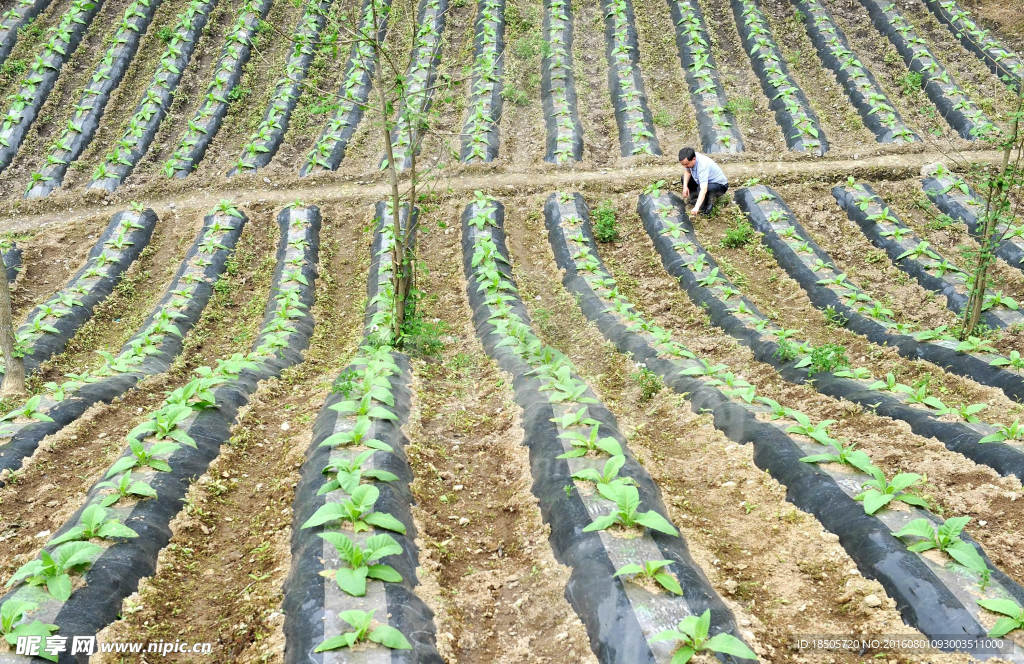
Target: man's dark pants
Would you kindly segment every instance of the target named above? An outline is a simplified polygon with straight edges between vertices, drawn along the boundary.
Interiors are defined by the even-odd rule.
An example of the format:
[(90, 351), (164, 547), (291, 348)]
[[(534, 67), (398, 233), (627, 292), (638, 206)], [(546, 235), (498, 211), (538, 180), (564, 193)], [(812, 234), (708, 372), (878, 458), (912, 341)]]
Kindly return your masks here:
[[(711, 210), (716, 199), (724, 195), (728, 189), (728, 185), (724, 185), (716, 183), (709, 183), (706, 195), (701, 210), (702, 213), (706, 213)], [(691, 206), (695, 203), (699, 192), (700, 183), (691, 182), (692, 186), (690, 190), (691, 194), (687, 200)]]

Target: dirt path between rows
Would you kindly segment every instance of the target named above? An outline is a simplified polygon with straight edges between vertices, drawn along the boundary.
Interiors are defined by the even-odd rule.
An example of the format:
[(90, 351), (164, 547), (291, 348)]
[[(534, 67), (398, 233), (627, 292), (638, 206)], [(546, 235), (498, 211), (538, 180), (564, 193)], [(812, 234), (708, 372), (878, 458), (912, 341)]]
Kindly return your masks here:
[[(669, 182), (679, 178), (680, 166), (659, 164), (651, 166), (583, 171), (505, 173), (483, 172), (438, 180), (435, 190), (456, 193), (480, 190), (498, 194), (503, 191), (519, 195), (568, 188), (584, 191), (597, 190), (608, 193), (635, 190), (661, 178)], [(386, 183), (360, 184), (367, 181), (344, 182), (352, 177), (339, 175), (301, 182), (280, 187), (252, 178), (248, 187), (234, 186), (238, 180), (225, 181), (229, 186), (180, 195), (161, 197), (160, 202), (148, 200), (142, 195), (135, 199), (152, 207), (160, 216), (171, 208), (179, 213), (194, 209), (206, 210), (223, 198), (238, 202), (256, 199), (276, 205), (291, 202), (297, 199), (319, 203), (355, 200), (378, 200), (389, 194), (390, 188)], [(731, 182), (738, 184), (755, 177), (774, 185), (804, 181), (808, 179), (833, 180), (851, 175), (871, 179), (900, 179), (917, 176), (922, 165), (949, 160), (949, 156), (940, 152), (931, 151), (915, 154), (873, 156), (857, 160), (823, 160), (788, 162), (747, 161), (721, 164)], [(22, 232), (61, 223), (67, 223), (109, 210), (113, 212), (130, 199), (113, 197), (108, 201), (99, 201), (57, 212), (23, 215), (9, 209), (0, 211), (0, 232)], [(962, 154), (976, 163), (996, 160), (1001, 153), (989, 150)], [(80, 192), (72, 192), (79, 203)]]

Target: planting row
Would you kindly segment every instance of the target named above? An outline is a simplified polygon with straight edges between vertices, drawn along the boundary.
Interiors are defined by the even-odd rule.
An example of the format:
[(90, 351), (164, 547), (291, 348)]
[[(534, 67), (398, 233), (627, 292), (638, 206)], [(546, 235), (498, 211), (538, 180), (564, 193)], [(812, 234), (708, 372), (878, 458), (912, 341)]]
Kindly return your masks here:
[(91, 316), (96, 305), (103, 301), (111, 294), (125, 272), (150, 242), (157, 220), (156, 215), (150, 210), (144, 210), (139, 206), (133, 206), (133, 210), (118, 213), (114, 215), (90, 252), (85, 263), (66, 285), (45, 302), (28, 313), (28, 321), (16, 331), (15, 353), (24, 359), (26, 374), (34, 372), (42, 362), (61, 352), (72, 337)]
[(441, 57), (442, 35), (446, 21), (448, 0), (421, 0), (417, 17), (417, 27), (412, 51), (404, 82), (404, 94), (400, 102), (397, 117), (391, 125), (391, 138), (382, 161), (382, 168), (392, 163), (398, 171), (410, 168), (420, 149), (422, 136), (418, 128), (427, 118), (433, 97), (433, 90), (437, 73), (436, 69)]
[(1009, 50), (991, 35), (990, 31), (981, 28), (971, 16), (970, 12), (964, 9), (954, 0), (924, 0), (925, 4), (932, 12), (960, 41), (963, 46), (985, 62), (992, 72), (1006, 84), (1015, 87), (1019, 91), (1024, 83), (1024, 62), (1019, 55)]
[(874, 133), (879, 143), (906, 143), (921, 141), (919, 137), (906, 126), (870, 71), (862, 64), (857, 55), (850, 48), (844, 33), (820, 0), (793, 0), (795, 7), (801, 12), (807, 32), (825, 66), (833, 72), (866, 126)]
[[(565, 285), (577, 296), (583, 312), (613, 344), (662, 377), (667, 385), (688, 398), (694, 411), (713, 413), (715, 426), (735, 442), (754, 444), (754, 462), (787, 488), (787, 498), (800, 508), (815, 515), (825, 528), (835, 533), (864, 576), (878, 580), (894, 600), (907, 623), (928, 635), (958, 634), (974, 644), (963, 650), (989, 655), (994, 652), (984, 640), (998, 612), (1022, 602), (1024, 590), (993, 566), (979, 546), (963, 530), (969, 518), (942, 520), (930, 513), (927, 502), (914, 492), (924, 478), (907, 472), (889, 479), (862, 453), (828, 435), (829, 421), (814, 423), (804, 414), (756, 394), (756, 387), (731, 372), (728, 366), (703, 359), (673, 339), (671, 333), (645, 318), (617, 289), (616, 283), (598, 256), (582, 196), (555, 195), (546, 209), (549, 235), (559, 266), (565, 269)], [(640, 197), (638, 210), (666, 268), (696, 302), (705, 306), (713, 322), (733, 332), (745, 327), (750, 317), (766, 320), (720, 276), (710, 257), (696, 246), (681, 198), (654, 189)], [(1021, 648), (1007, 641), (1005, 654), (1020, 658)], [(751, 334), (746, 337), (754, 350), (766, 341)], [(921, 553), (934, 547), (938, 556)], [(552, 200), (559, 201), (559, 209), (552, 209)]]
[(622, 157), (642, 154), (661, 155), (661, 149), (654, 131), (653, 121), (648, 105), (640, 65), (640, 60), (633, 8), (630, 0), (602, 0), (602, 9), (604, 13), (606, 40), (606, 51), (609, 67), (609, 87), (616, 119)]
[(331, 0), (321, 0), (308, 4), (292, 37), (293, 49), (286, 63), (284, 76), (278, 79), (271, 101), (258, 128), (245, 144), (235, 166), (227, 175), (231, 176), (239, 172), (254, 172), (268, 164), (280, 146), (286, 132), (291, 114), (295, 109), (302, 91), (301, 87), (313, 59), (315, 46), (326, 21), (326, 15), (331, 5)]
[(141, 40), (162, 0), (134, 0), (125, 11), (122, 20), (111, 38), (111, 42), (86, 86), (67, 125), (56, 140), (48, 149), (45, 159), (45, 165), (38, 171), (32, 173), (25, 194), (25, 198), (38, 198), (45, 197), (60, 185), (71, 163), (77, 159), (91, 142), (98, 128), (111, 95), (119, 85), (137, 51)]
[(0, 65), (6, 61), (17, 41), (19, 34), (19, 29), (32, 21), (44, 10), (48, 7), (52, 0), (15, 0), (17, 1), (0, 15)]
[(726, 108), (728, 102), (710, 46), (710, 37), (699, 5), (696, 0), (668, 0), (673, 21), (676, 27), (676, 42), (679, 55), (689, 88), (691, 101), (696, 111), (697, 122), (702, 148), (705, 153), (731, 152), (736, 153), (744, 151), (744, 144), (739, 130), (732, 115)]
[(220, 129), (231, 102), (231, 93), (241, 80), (243, 69), (251, 54), (253, 37), (261, 21), (269, 10), (273, 0), (246, 0), (231, 30), (228, 34), (219, 60), (213, 71), (212, 79), (200, 106), (181, 138), (178, 147), (173, 154), (163, 165), (163, 173), (169, 177), (184, 178), (196, 168), (204, 156), (208, 147)]
[[(19, 471), (24, 459), (31, 456), (45, 437), (56, 433), (79, 418), (88, 408), (97, 403), (108, 403), (133, 388), (145, 377), (167, 371), (173, 361), (182, 351), (185, 337), (199, 319), (213, 293), (214, 284), (224, 271), (247, 219), (231, 205), (223, 203), (206, 217), (204, 224), (162, 298), (136, 334), (127, 341), (116, 356), (106, 351), (96, 351), (106, 360), (98, 370), (64, 374), (68, 381), (46, 383), (44, 393), (32, 397), (24, 404), (4, 416), (0, 428), (0, 470)], [(147, 216), (156, 219), (151, 211), (145, 211)]]
[(112, 192), (131, 174), (135, 167), (148, 150), (174, 98), (174, 93), (193, 54), (198, 40), (218, 0), (189, 0), (188, 6), (178, 15), (176, 25), (166, 48), (159, 61), (151, 82), (148, 86), (127, 125), (127, 129), (92, 174), (88, 188)]
[[(308, 308), (313, 303), (320, 215), (316, 207), (285, 209), (278, 217), (281, 232), (273, 288), (261, 333), (250, 353), (218, 361), (217, 366), (200, 368), (195, 379), (170, 393), (162, 406), (128, 434), (126, 451), (89, 490), (86, 501), (45, 545), (38, 558), (23, 565), (7, 583), (14, 588), (3, 598), (4, 632), (9, 642), (24, 634), (45, 637), (38, 654), (47, 659), (58, 661), (45, 638), (54, 633), (64, 637), (93, 635), (117, 618), (123, 599), (136, 590), (140, 579), (154, 573), (158, 554), (172, 536), (168, 525), (184, 504), (184, 498), (192, 479), (202, 474), (228, 439), (239, 410), (263, 380), (300, 361), (314, 324)], [(68, 652), (60, 659), (74, 661)]]
[(30, 64), (17, 92), (10, 97), (11, 104), (0, 122), (0, 173), (10, 165), (38, 114), (53, 88), (65, 63), (71, 58), (102, 5), (102, 0), (72, 0), (70, 6), (61, 16), (58, 24), (48, 29), (49, 37)]
[(479, 0), (476, 21), (476, 34), (474, 44), (474, 59), (467, 116), (462, 133), (461, 161), (471, 163), (477, 160), (485, 163), (493, 161), (497, 156), (500, 142), (499, 128), (502, 106), (502, 78), (505, 45), (504, 38), (505, 21), (504, 21), (505, 0)]
[[(523, 410), (523, 425), (534, 481), (532, 488), (551, 531), (550, 542), (557, 560), (572, 570), (565, 594), (588, 630), (592, 648), (600, 661), (628, 663), (665, 661), (688, 648), (713, 650), (738, 659), (757, 658), (737, 637), (733, 616), (689, 555), (684, 541), (668, 519), (656, 485), (629, 449), (612, 415), (577, 374), (568, 358), (542, 342), (531, 330), (530, 320), (512, 278), (503, 228), (504, 206), (480, 194), (466, 209), (462, 219), (464, 265), (469, 299), (477, 334), (487, 353), (514, 378), (515, 400)], [(654, 586), (644, 585), (644, 578), (652, 578)]]
[(547, 131), (545, 161), (557, 164), (580, 161), (583, 153), (583, 133), (578, 113), (572, 53), (573, 37), (573, 28), (571, 4), (566, 0), (545, 0), (544, 30), (544, 56), (542, 64), (542, 97)]
[(371, 41), (382, 43), (385, 37), (390, 6), (389, 0), (364, 0), (361, 17), (353, 44), (348, 66), (336, 99), (337, 109), (323, 130), (318, 140), (308, 155), (299, 173), (302, 178), (313, 172), (336, 170), (344, 157), (345, 151), (363, 116), (371, 88), (376, 51)]
[(946, 70), (936, 59), (924, 40), (889, 0), (861, 0), (878, 31), (885, 35), (900, 54), (910, 70), (921, 75), (923, 89), (947, 123), (965, 139), (975, 140), (986, 136), (996, 128), (978, 107), (955, 82)]
[(731, 4), (742, 42), (765, 94), (769, 100), (769, 106), (775, 113), (777, 121), (783, 131), (787, 145), (791, 150), (822, 155), (828, 150), (828, 143), (819, 121), (804, 93), (790, 76), (784, 59), (764, 16), (756, 0), (731, 0)]
[[(409, 414), (411, 400), (409, 359), (391, 348), (396, 338), (392, 315), (394, 303), (392, 248), (395, 241), (391, 204), (377, 204), (367, 294), (365, 341), (354, 361), (338, 377), (314, 424), (313, 435), (296, 492), (292, 534), (292, 566), (284, 593), (285, 662), (393, 661), (387, 651), (411, 651), (398, 661), (439, 664), (443, 661), (436, 650), (433, 613), (415, 593), (418, 556), (410, 486), (413, 477), (405, 452), (407, 439), (401, 429)], [(404, 229), (416, 220), (402, 207), (399, 222)]]
[[(794, 338), (798, 331), (778, 328), (754, 310), (734, 315), (744, 327), (726, 330), (750, 344), (759, 360), (775, 365), (786, 380), (800, 384), (813, 375), (812, 387), (820, 392), (860, 404), (877, 414), (907, 422), (914, 432), (924, 437), (934, 437), (950, 449), (1003, 474), (1024, 478), (1024, 451), (1011, 444), (1018, 436), (1015, 425), (985, 424), (984, 404), (946, 404), (926, 386), (913, 387), (900, 383), (891, 373), (874, 379), (866, 369), (846, 366), (844, 360), (833, 354), (836, 349), (827, 344), (816, 349)], [(763, 184), (737, 191), (737, 201), (759, 231), (782, 267), (807, 291), (813, 304), (838, 321), (878, 343), (895, 346), (902, 355), (930, 360), (947, 370), (1004, 389), (1011, 398), (1019, 398), (1024, 384), (1018, 374), (999, 368), (1009, 363), (1006, 358), (942, 338), (932, 330), (911, 336), (909, 327), (892, 319), (892, 312), (871, 298), (842, 274), (831, 259), (807, 234), (778, 195)], [(732, 295), (742, 295), (726, 281), (720, 303), (727, 309)]]

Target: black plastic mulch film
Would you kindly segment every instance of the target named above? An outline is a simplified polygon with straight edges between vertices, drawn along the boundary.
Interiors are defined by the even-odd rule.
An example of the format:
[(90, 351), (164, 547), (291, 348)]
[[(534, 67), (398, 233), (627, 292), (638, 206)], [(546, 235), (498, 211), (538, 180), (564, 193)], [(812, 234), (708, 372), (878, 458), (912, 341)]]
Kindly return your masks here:
[[(831, 306), (848, 320), (846, 327), (876, 343), (893, 347), (904, 357), (931, 361), (946, 370), (1005, 390), (1012, 399), (1024, 397), (1024, 382), (1015, 374), (990, 365), (984, 357), (955, 352), (953, 342), (921, 342), (909, 335), (896, 333), (894, 320), (885, 314), (875, 318), (869, 313), (880, 307), (853, 283), (844, 278), (841, 286), (835, 282), (842, 274), (829, 255), (813, 241), (778, 194), (768, 187), (760, 185), (737, 190), (735, 198), (782, 267), (807, 293), (813, 305), (821, 310)], [(998, 473), (1024, 479), (1024, 449), (1016, 445), (996, 444), (979, 445), (979, 440), (997, 430), (990, 425), (940, 421), (925, 404), (913, 405), (906, 402), (906, 395), (867, 388), (874, 380), (862, 380), (819, 373), (814, 375), (813, 387), (820, 392), (857, 403), (880, 415), (907, 422), (916, 434), (937, 439), (949, 449), (995, 469)], [(760, 318), (752, 316), (747, 320), (739, 320), (743, 329), (730, 320), (730, 332), (752, 346), (758, 359), (779, 369), (785, 379), (795, 383), (806, 382), (807, 369), (793, 367), (794, 362), (781, 362), (775, 356), (777, 343), (763, 341), (765, 336), (751, 327)], [(856, 295), (857, 309), (843, 302)]]
[(975, 22), (969, 11), (964, 10), (955, 0), (923, 0), (925, 4), (932, 12), (960, 41), (964, 48), (973, 53), (987, 65), (992, 72), (1009, 86), (1014, 86), (1019, 90), (1024, 81), (1024, 62), (1019, 55), (1011, 51)]
[(219, 0), (190, 0), (184, 10), (178, 14), (171, 41), (161, 57), (149, 86), (144, 90), (129, 122), (128, 128), (93, 173), (87, 188), (112, 192), (128, 178), (138, 163), (147, 152), (174, 99), (175, 91), (189, 63), (209, 18)]
[(22, 266), (22, 257), (23, 251), (15, 243), (11, 243), (11, 246), (3, 251), (2, 258), (4, 262), (6, 277), (9, 283), (14, 283)]
[[(375, 52), (368, 39), (354, 41), (346, 72), (335, 99), (338, 108), (325, 126), (318, 140), (306, 158), (299, 172), (300, 178), (315, 172), (332, 171), (337, 169), (344, 157), (346, 149), (362, 118), (372, 85), (372, 72), (375, 60)], [(373, 37), (374, 7), (376, 7), (378, 26), (377, 43), (383, 42), (387, 32), (387, 18), (391, 0), (363, 0), (359, 32)]]
[(955, 82), (946, 70), (934, 57), (925, 40), (921, 39), (911, 24), (905, 20), (891, 0), (860, 0), (877, 30), (885, 35), (903, 58), (908, 68), (922, 76), (922, 87), (943, 118), (964, 139), (975, 140), (996, 128), (977, 106)]
[(503, 88), (502, 75), (504, 67), (505, 0), (478, 0), (472, 76), (466, 122), (463, 127), (460, 160), (469, 163), (477, 161), (489, 163), (497, 157), (500, 144), (499, 124), (503, 105)]
[(677, 50), (686, 78), (692, 103), (696, 112), (697, 130), (700, 137), (702, 149), (705, 153), (739, 153), (745, 150), (743, 139), (734, 117), (727, 108), (728, 101), (711, 48), (711, 39), (698, 0), (668, 0), (673, 23), (675, 25)]
[(822, 155), (830, 148), (819, 120), (802, 89), (798, 86), (789, 73), (784, 59), (757, 0), (730, 0), (738, 31), (745, 50), (778, 122), (790, 150)]
[(802, 13), (804, 26), (824, 65), (833, 72), (860, 116), (865, 126), (874, 133), (878, 142), (883, 143), (917, 142), (921, 140), (904, 122), (869, 69), (862, 64), (856, 53), (852, 51), (844, 33), (820, 0), (791, 0), (795, 8)]
[[(600, 423), (599, 435), (614, 438), (622, 448), (626, 461), (619, 475), (632, 477), (640, 494), (640, 511), (652, 510), (666, 516), (660, 492), (642, 465), (633, 457), (612, 413), (594, 398), (594, 393), (573, 373), (573, 379), (586, 389), (580, 398), (594, 399), (594, 403), (552, 402), (544, 389), (546, 379), (538, 378), (532, 366), (509, 345), (493, 321), (497, 311), (480, 285), (488, 262), (472, 267), (474, 252), (491, 244), (504, 261), (494, 260), (502, 280), (514, 288), (503, 229), (504, 207), (497, 201), (488, 201), (483, 208), (479, 200), (467, 207), (462, 219), (462, 240), (467, 289), (476, 332), (488, 355), (512, 376), (516, 403), (523, 408), (524, 443), (529, 450), (534, 494), (538, 499), (543, 519), (551, 528), (550, 542), (556, 559), (573, 570), (564, 594), (586, 626), (594, 652), (601, 663), (634, 664), (668, 661), (675, 646), (672, 642), (649, 643), (648, 639), (664, 629), (675, 629), (681, 618), (711, 610), (711, 632), (739, 634), (731, 613), (691, 557), (684, 539), (646, 528), (643, 537), (628, 539), (618, 538), (606, 531), (582, 532), (595, 518), (608, 514), (614, 505), (597, 494), (590, 483), (574, 479), (572, 473), (586, 467), (603, 469), (604, 459), (589, 458), (557, 459), (572, 447), (561, 435), (566, 429), (551, 419), (585, 406), (587, 416)], [(685, 591), (682, 597), (664, 591), (656, 594), (612, 574), (625, 565), (663, 559), (673, 561), (669, 568)], [(504, 287), (500, 292), (511, 314), (529, 329), (530, 317), (513, 288)], [(486, 217), (490, 222), (479, 226), (474, 218)], [(576, 426), (567, 430), (589, 432)]]
[[(922, 186), (927, 195), (943, 213), (965, 224), (972, 235), (977, 238), (981, 226), (979, 215), (984, 215), (985, 203), (970, 186), (966, 181), (949, 171), (941, 163), (929, 167), (928, 176), (922, 179)], [(1002, 241), (996, 246), (995, 253), (1009, 265), (1019, 270), (1024, 270), (1024, 232), (1017, 226), (1011, 231), (1005, 223), (1001, 222), (996, 225), (996, 233), (1002, 235)]]
[[(187, 253), (164, 295), (135, 335), (125, 343), (120, 352), (111, 364), (118, 367), (109, 375), (94, 382), (76, 383), (65, 390), (63, 399), (58, 402), (48, 393), (37, 410), (53, 420), (0, 424), (0, 468), (15, 471), (21, 468), (24, 459), (31, 456), (45, 437), (54, 434), (78, 419), (89, 408), (98, 402), (108, 403), (134, 387), (145, 377), (167, 371), (175, 357), (182, 351), (185, 337), (199, 319), (213, 293), (215, 283), (224, 270), (247, 220), (219, 212), (207, 216), (203, 227)], [(161, 318), (173, 318), (172, 323), (181, 336), (168, 332), (156, 333)], [(146, 354), (136, 353), (135, 346), (144, 342), (153, 349)]]
[[(449, 0), (420, 0), (417, 16), (416, 36), (405, 78), (406, 92), (401, 102), (391, 133), (392, 148), (396, 169), (400, 171), (410, 168), (414, 157), (420, 151), (422, 136), (415, 126), (430, 109), (432, 103), (438, 68), (442, 54), (442, 35), (445, 28)], [(388, 161), (386, 152), (381, 161), (382, 167)], [(409, 121), (410, 115), (413, 121), (412, 126)]]
[[(967, 302), (965, 273), (941, 255), (908, 226), (890, 209), (882, 198), (867, 183), (855, 182), (851, 184), (835, 186), (832, 190), (833, 196), (849, 218), (857, 224), (873, 245), (885, 251), (895, 266), (915, 278), (922, 287), (945, 296), (947, 306), (951, 311), (959, 313)], [(999, 303), (994, 303), (984, 314), (985, 322), (995, 328), (1003, 328), (1024, 322), (1024, 314)]]
[(567, 0), (544, 0), (544, 13), (543, 26), (544, 42), (547, 46), (542, 63), (542, 98), (546, 129), (546, 153), (544, 158), (546, 162), (558, 164), (581, 161), (583, 153), (583, 129), (579, 119), (572, 52), (573, 40), (573, 23), (571, 2)]
[(608, 78), (612, 104), (618, 129), (620, 149), (623, 157), (639, 154), (662, 155), (648, 103), (640, 65), (639, 47), (635, 25), (635, 17), (631, 0), (600, 0), (605, 26), (606, 55), (608, 62)]
[[(16, 94), (8, 98), (14, 102), (0, 118), (0, 172), (4, 171), (12, 162), (29, 130), (54, 87), (64, 65), (71, 59), (95, 17), (103, 7), (103, 0), (72, 0), (70, 6), (60, 17), (59, 23), (48, 32), (49, 37), (25, 71), (25, 76)], [(21, 105), (20, 110), (15, 110), (15, 105)]]
[(0, 64), (4, 63), (16, 44), (18, 37), (18, 30), (36, 17), (51, 4), (52, 0), (16, 0), (15, 4), (2, 14), (2, 20), (0, 20)]
[(289, 124), (290, 117), (297, 105), (303, 90), (303, 84), (314, 57), (320, 34), (326, 22), (326, 16), (333, 0), (321, 0), (308, 4), (292, 36), (292, 51), (286, 63), (284, 75), (277, 80), (276, 87), (262, 121), (243, 147), (241, 155), (233, 168), (228, 173), (229, 178), (241, 171), (253, 172), (269, 164), (282, 143)]
[(251, 56), (253, 39), (260, 24), (270, 10), (273, 0), (246, 0), (231, 31), (228, 35), (219, 60), (213, 71), (211, 80), (192, 120), (184, 132), (174, 153), (164, 164), (164, 173), (179, 178), (185, 178), (197, 167), (204, 157), (209, 146), (219, 132), (233, 99), (231, 93), (240, 82), (244, 73), (243, 69)]
[[(171, 539), (170, 523), (184, 505), (185, 495), (192, 481), (202, 475), (227, 441), (240, 408), (245, 405), (262, 380), (279, 374), (285, 368), (300, 362), (313, 328), (313, 319), (308, 309), (314, 302), (321, 213), (315, 206), (285, 209), (278, 217), (281, 233), (272, 290), (264, 319), (264, 329), (253, 346), (258, 350), (268, 336), (277, 335), (268, 324), (274, 320), (280, 303), (277, 299), (286, 281), (305, 311), (298, 317), (289, 319), (292, 327), (283, 346), (252, 354), (256, 368), (244, 368), (236, 377), (213, 388), (216, 406), (195, 412), (177, 426), (195, 441), (197, 448), (183, 445), (164, 458), (171, 468), (170, 472), (136, 468), (130, 472), (132, 479), (148, 482), (157, 493), (156, 498), (144, 498), (122, 508), (119, 502), (105, 509), (107, 516), (134, 530), (139, 537), (103, 539), (103, 548), (82, 578), (85, 584), (75, 588), (67, 602), (60, 602), (39, 586), (16, 585), (1, 601), (16, 598), (32, 602), (37, 608), (28, 612), (23, 620), (37, 620), (58, 625), (60, 636), (92, 636), (118, 618), (123, 600), (137, 590), (139, 580), (155, 573), (158, 554)], [(94, 484), (81, 508), (52, 536), (58, 537), (78, 524), (83, 510), (98, 503), (108, 494)], [(85, 664), (90, 657), (83, 654), (72, 656), (69, 649), (58, 657), (61, 664)], [(290, 259), (301, 260), (305, 285), (294, 279), (295, 269), (285, 264)], [(122, 458), (133, 455), (127, 448)]]
[[(17, 337), (28, 349), (24, 358), (26, 373), (34, 372), (42, 362), (63, 351), (67, 343), (91, 316), (96, 305), (105, 300), (113, 291), (125, 272), (148, 245), (157, 221), (155, 213), (148, 209), (142, 212), (126, 211), (114, 214), (87, 257), (86, 262), (62, 289), (58, 291), (42, 305), (36, 307), (27, 315), (27, 322), (18, 329)], [(121, 243), (120, 248), (111, 243)]]
[[(400, 427), (408, 420), (411, 402), (409, 361), (405, 355), (392, 351), (388, 353), (400, 370), (388, 378), (395, 405), (374, 402), (396, 415), (397, 421), (371, 417), (371, 428), (367, 435), (393, 447), (392, 453), (377, 450), (364, 462), (363, 467), (392, 472), (398, 480), (374, 482), (380, 493), (373, 511), (389, 513), (405, 525), (406, 534), (377, 529), (365, 536), (384, 533), (393, 537), (403, 550), (402, 554), (384, 557), (379, 561), (394, 568), (402, 577), (401, 583), (367, 579), (365, 597), (355, 597), (342, 592), (332, 577), (321, 575), (343, 566), (333, 545), (318, 536), (322, 532), (337, 531), (336, 527), (320, 526), (303, 529), (302, 524), (327, 502), (336, 500), (345, 490), (339, 489), (318, 495), (330, 478), (322, 471), (332, 460), (351, 460), (363, 450), (348, 446), (320, 446), (330, 436), (353, 428), (354, 420), (330, 408), (347, 397), (339, 391), (329, 394), (316, 419), (294, 501), (292, 540), (292, 567), (284, 588), (285, 661), (289, 664), (316, 664), (390, 662), (394, 664), (440, 664), (444, 661), (437, 652), (433, 612), (415, 593), (418, 552), (410, 486), (413, 476), (404, 450), (408, 440)], [(344, 649), (315, 653), (315, 649), (327, 639), (349, 630), (337, 616), (341, 611), (352, 610), (375, 611), (375, 618), (399, 630), (412, 644), (413, 650), (387, 650), (377, 647), (359, 651)], [(381, 230), (391, 221), (384, 203), (378, 203), (375, 212), (375, 230), (370, 249), (371, 259), (367, 287), (366, 331), (367, 341), (377, 333), (379, 314), (386, 316), (377, 295), (389, 286), (391, 258), (388, 242)], [(407, 209), (401, 210), (401, 223), (408, 223)], [(359, 545), (365, 545), (360, 536), (347, 533)], [(351, 364), (344, 372), (362, 365)]]
[(124, 12), (123, 19), (110, 39), (110, 44), (90, 78), (67, 125), (58, 138), (48, 149), (46, 163), (34, 177), (25, 193), (24, 198), (40, 198), (48, 196), (52, 191), (60, 186), (69, 167), (86, 149), (93, 139), (106, 109), (106, 104), (122, 80), (137, 52), (141, 40), (161, 4), (161, 0), (134, 0)]
[[(979, 595), (977, 575), (961, 566), (935, 563), (923, 555), (909, 551), (901, 540), (890, 535), (914, 518), (927, 518), (938, 525), (942, 520), (919, 508), (904, 510), (881, 509), (872, 516), (866, 514), (862, 503), (853, 500), (869, 476), (837, 464), (812, 464), (799, 461), (805, 455), (821, 453), (824, 446), (784, 432), (791, 419), (761, 420), (771, 409), (708, 385), (711, 376), (683, 376), (687, 368), (699, 365), (697, 360), (675, 359), (668, 346), (649, 333), (638, 333), (626, 318), (616, 315), (612, 300), (598, 298), (587, 278), (578, 273), (566, 275), (566, 283), (580, 294), (583, 311), (618, 348), (663, 377), (665, 384), (689, 398), (693, 412), (712, 412), (715, 427), (738, 444), (753, 443), (755, 464), (787, 488), (787, 499), (801, 509), (814, 515), (825, 528), (835, 534), (864, 577), (879, 580), (907, 623), (931, 637), (985, 638), (986, 631), (977, 620), (979, 610), (973, 598), (1003, 596), (1024, 599), (1024, 589), (996, 568), (969, 535), (962, 536), (976, 548), (991, 571), (991, 579), (1002, 587), (997, 589), (991, 585)], [(677, 236), (664, 222), (683, 227), (689, 224), (683, 200), (669, 192), (655, 199), (645, 193), (638, 201), (639, 214), (667, 270), (696, 304), (704, 306), (713, 323), (735, 336), (750, 335), (749, 344), (760, 360), (770, 342), (747, 332), (744, 320), (737, 316), (739, 301), (763, 319), (750, 301), (740, 296), (734, 308), (719, 300), (724, 284), (713, 289), (700, 285), (716, 268), (711, 257), (691, 246), (692, 230)], [(584, 218), (582, 231), (590, 247), (595, 247), (581, 196), (577, 208)], [(597, 257), (597, 275), (611, 277)], [(784, 377), (792, 372), (788, 366), (779, 371)], [(1013, 646), (1014, 657), (1022, 656), (1019, 647)]]

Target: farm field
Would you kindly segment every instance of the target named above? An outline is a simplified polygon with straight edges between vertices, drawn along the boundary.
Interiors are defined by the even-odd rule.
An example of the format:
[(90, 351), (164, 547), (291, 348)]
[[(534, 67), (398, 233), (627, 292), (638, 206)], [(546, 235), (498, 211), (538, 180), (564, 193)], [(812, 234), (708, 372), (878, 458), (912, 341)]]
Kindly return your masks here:
[[(1024, 125), (1024, 5), (1016, 0), (81, 0), (0, 0), (0, 245), (10, 297), (11, 343), (26, 372), (25, 391), (15, 394), (9, 357), (0, 370), (0, 584), (0, 664), (98, 662), (683, 664), (691, 662), (1024, 662)], [(731, 186), (708, 214), (694, 214), (684, 195), (677, 152), (687, 145), (715, 158)]]

